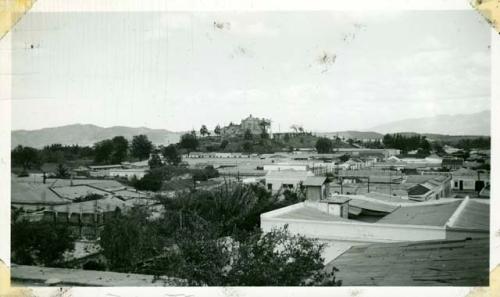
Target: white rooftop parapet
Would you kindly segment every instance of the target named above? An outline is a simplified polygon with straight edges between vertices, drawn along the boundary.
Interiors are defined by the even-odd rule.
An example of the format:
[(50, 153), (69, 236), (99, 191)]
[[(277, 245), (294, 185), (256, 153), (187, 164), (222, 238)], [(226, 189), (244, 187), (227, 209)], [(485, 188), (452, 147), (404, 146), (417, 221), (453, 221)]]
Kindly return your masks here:
[(458, 218), (466, 206), (470, 199), (469, 196), (466, 196), (462, 202), (460, 204), (452, 215), (448, 220), (445, 225), (447, 227), (452, 227), (455, 223)]

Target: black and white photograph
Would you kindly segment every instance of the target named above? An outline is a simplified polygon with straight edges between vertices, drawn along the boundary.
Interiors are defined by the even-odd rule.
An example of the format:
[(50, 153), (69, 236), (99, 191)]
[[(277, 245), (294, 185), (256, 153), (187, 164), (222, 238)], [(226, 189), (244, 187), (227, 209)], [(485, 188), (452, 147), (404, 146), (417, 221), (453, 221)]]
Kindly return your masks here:
[(491, 161), (492, 38), (500, 37), (487, 19), (476, 10), (336, 10), (52, 11), (36, 10), (45, 0), (40, 0), (13, 25), (0, 43), (0, 49), (8, 49), (10, 57), (10, 148), (10, 166), (4, 176), (10, 187), (10, 221), (3, 222), (10, 231), (10, 285), (14, 287), (395, 287), (486, 287), (490, 286), (490, 219)]

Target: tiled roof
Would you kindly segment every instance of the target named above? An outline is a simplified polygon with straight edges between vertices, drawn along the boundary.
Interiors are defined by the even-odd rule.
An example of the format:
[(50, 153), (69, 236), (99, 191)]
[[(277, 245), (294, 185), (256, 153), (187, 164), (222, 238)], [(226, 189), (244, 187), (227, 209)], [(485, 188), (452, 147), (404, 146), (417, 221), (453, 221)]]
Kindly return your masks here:
[(448, 220), (453, 214), (461, 202), (462, 201), (457, 200), (455, 201), (447, 202), (440, 204), (435, 203), (422, 205), (424, 203), (415, 204), (415, 206), (406, 206), (398, 209), (379, 220), (377, 223), (392, 224), (422, 225), (433, 226), (444, 226)]
[(364, 246), (356, 246), (351, 248), (334, 260), (327, 264), (326, 269), (331, 270), (333, 266), (339, 270), (335, 274), (337, 280), (341, 280), (343, 286), (487, 286), (489, 282), (489, 238), (482, 239), (456, 240), (445, 240), (375, 244)]

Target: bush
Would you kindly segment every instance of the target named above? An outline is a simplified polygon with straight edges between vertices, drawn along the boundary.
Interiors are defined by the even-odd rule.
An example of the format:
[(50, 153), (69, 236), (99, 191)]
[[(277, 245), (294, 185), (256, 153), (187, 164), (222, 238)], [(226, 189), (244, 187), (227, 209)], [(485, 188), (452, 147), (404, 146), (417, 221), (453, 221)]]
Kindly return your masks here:
[(17, 264), (26, 265), (55, 265), (62, 260), (64, 252), (74, 249), (74, 238), (66, 225), (54, 224), (50, 222), (31, 222), (24, 220), (14, 220), (11, 226), (11, 243), (12, 261)]

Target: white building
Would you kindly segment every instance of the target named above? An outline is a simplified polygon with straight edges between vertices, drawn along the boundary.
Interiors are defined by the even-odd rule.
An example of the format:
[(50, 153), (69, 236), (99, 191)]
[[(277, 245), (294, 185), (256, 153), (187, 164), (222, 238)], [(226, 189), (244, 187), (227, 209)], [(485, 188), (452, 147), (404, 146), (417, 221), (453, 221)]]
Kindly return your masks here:
[(295, 189), (299, 188), (304, 181), (305, 181), (308, 176), (315, 176), (312, 172), (308, 171), (288, 170), (282, 170), (280, 171), (270, 171), (266, 174), (265, 179), (267, 189), (273, 191), (277, 191), (281, 189)]
[(131, 179), (135, 176), (135, 178), (139, 179), (143, 178), (146, 173), (147, 173), (148, 169), (143, 168), (129, 169), (123, 169), (120, 168), (116, 169), (110, 169), (108, 172), (108, 176), (111, 177), (124, 177), (130, 180)]

